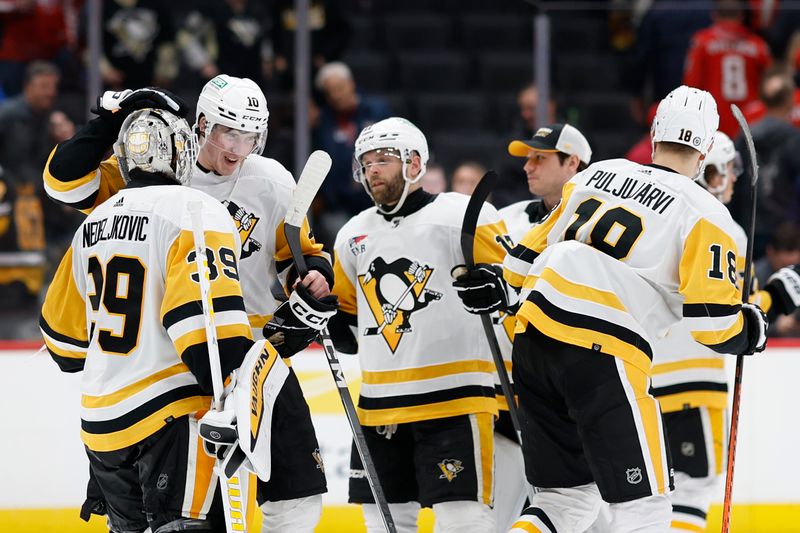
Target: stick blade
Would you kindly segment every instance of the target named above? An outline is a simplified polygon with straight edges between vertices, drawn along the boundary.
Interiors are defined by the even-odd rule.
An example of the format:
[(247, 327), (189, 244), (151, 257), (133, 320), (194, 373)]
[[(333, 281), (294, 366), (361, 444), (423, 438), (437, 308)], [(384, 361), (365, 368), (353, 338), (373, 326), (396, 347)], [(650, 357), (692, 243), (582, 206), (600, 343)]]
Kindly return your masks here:
[(310, 155), (302, 171), (292, 197), (292, 202), (285, 217), (285, 223), (297, 227), (301, 227), (307, 212), (322, 183), (330, 170), (332, 162), (330, 156), (325, 152), (321, 150), (317, 150)]
[(740, 108), (735, 104), (731, 104), (731, 110), (742, 131), (750, 158), (751, 176), (751, 182), (754, 186), (758, 179), (758, 164), (756, 158), (756, 152), (751, 132), (748, 124)]
[(480, 212), (484, 203), (494, 188), (498, 177), (494, 170), (489, 170), (480, 180), (472, 194), (466, 208), (462, 225), (461, 240), (461, 246), (465, 261), (469, 267), (474, 265), (474, 239)]

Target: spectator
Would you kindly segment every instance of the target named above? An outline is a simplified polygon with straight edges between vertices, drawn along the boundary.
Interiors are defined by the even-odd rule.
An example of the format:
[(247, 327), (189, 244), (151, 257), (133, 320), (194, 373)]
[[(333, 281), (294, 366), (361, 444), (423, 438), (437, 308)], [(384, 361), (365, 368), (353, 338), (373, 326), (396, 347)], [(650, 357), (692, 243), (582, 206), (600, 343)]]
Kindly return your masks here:
[[(755, 262), (755, 274), (760, 283), (764, 284), (770, 276), (781, 268), (800, 263), (800, 229), (792, 223), (782, 223), (775, 231), (766, 246), (766, 254)], [(796, 312), (795, 314), (778, 316), (768, 331), (770, 336), (800, 336), (800, 321)]]
[(72, 51), (76, 41), (74, 28), (67, 24), (67, 20), (73, 18), (79, 0), (18, 0), (0, 2), (0, 23), (2, 27), (0, 34), (0, 84), (6, 97), (17, 96), (22, 90), (25, 68), (28, 63), (39, 60), (58, 63), (62, 68), (71, 62)]
[(251, 79), (260, 84), (263, 80), (263, 64), (266, 57), (268, 46), (267, 33), (264, 22), (267, 16), (262, 3), (245, 0), (206, 0), (197, 4), (192, 12), (188, 14), (184, 28), (179, 32), (178, 41), (187, 64), (194, 70), (199, 72), (204, 82), (219, 74), (219, 65), (224, 65), (225, 74)]
[(169, 86), (171, 81), (176, 77), (178, 64), (175, 45), (175, 29), (171, 11), (167, 4), (159, 0), (103, 0), (103, 56), (100, 66), (104, 84), (113, 89), (121, 89), (126, 87), (161, 86)]
[(687, 58), (683, 84), (709, 91), (717, 101), (720, 117), (719, 130), (733, 138), (739, 133), (739, 127), (730, 110), (730, 104), (737, 104), (740, 108), (757, 98), (760, 80), (772, 61), (768, 46), (764, 40), (746, 27), (743, 23), (743, 11), (739, 0), (716, 0), (712, 26), (695, 33)]
[(451, 178), (451, 191), (471, 195), (486, 172), (486, 167), (475, 161), (465, 161), (458, 165), (454, 171)]
[[(500, 165), (501, 170), (498, 183), (492, 196), (494, 205), (500, 208), (528, 197), (528, 191), (525, 185), (525, 174), (520, 167), (518, 160), (506, 155)], [(535, 85), (531, 83), (518, 92), (517, 101), (519, 114), (510, 134), (516, 139), (524, 139), (531, 138), (536, 130), (538, 121), (537, 113), (538, 99), (538, 92)], [(548, 123), (555, 123), (556, 105), (552, 98), (549, 105), (549, 114), (543, 122)]]
[(321, 68), (315, 79), (316, 88), (323, 93), (326, 101), (319, 111), (318, 123), (314, 129), (314, 146), (329, 153), (332, 159), (332, 168), (320, 191), (324, 209), (317, 205), (317, 232), (324, 243), (331, 244), (341, 225), (354, 215), (373, 204), (361, 185), (354, 181), (352, 171), (354, 143), (360, 131), (367, 126), (389, 117), (391, 113), (386, 103), (379, 99), (362, 95), (357, 92), (355, 81), (348, 66), (340, 62), (332, 62)]
[(430, 164), (426, 166), (426, 171), (421, 180), (423, 190), (431, 194), (438, 194), (447, 191), (448, 186), (446, 177), (443, 166), (436, 164)]
[[(756, 224), (754, 234), (754, 257), (759, 258), (764, 254), (766, 244), (777, 226), (789, 218), (795, 192), (795, 176), (789, 174), (784, 170), (789, 163), (797, 159), (800, 154), (787, 154), (786, 146), (800, 134), (796, 128), (791, 125), (790, 118), (794, 97), (794, 85), (792, 80), (782, 69), (771, 69), (764, 79), (761, 87), (760, 96), (766, 108), (766, 114), (763, 119), (752, 125), (751, 129), (755, 146), (758, 156), (759, 170)], [(733, 201), (730, 205), (733, 216), (741, 225), (747, 226), (750, 214), (750, 195), (748, 191), (751, 181), (749, 165), (745, 164), (745, 173), (741, 179), (737, 181)], [(743, 154), (747, 153), (744, 140), (740, 137), (736, 142), (737, 150)]]

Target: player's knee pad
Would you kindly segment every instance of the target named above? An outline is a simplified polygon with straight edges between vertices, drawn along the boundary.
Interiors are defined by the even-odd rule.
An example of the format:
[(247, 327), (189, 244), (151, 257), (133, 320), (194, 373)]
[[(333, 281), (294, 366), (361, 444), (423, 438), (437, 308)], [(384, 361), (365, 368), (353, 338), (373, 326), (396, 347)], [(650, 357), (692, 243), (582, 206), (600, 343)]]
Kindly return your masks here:
[(492, 510), (488, 505), (474, 501), (454, 501), (434, 504), (433, 509), (436, 518), (435, 522), (434, 533), (482, 533), (495, 531), (495, 522)]
[(187, 531), (202, 531), (209, 532), (213, 531), (211, 523), (205, 520), (185, 518), (180, 518), (159, 526), (153, 533), (167, 533)]
[(312, 533), (319, 522), (322, 510), (322, 496), (319, 494), (306, 497), (280, 501), (268, 501), (261, 505), (263, 517), (262, 533)]
[(550, 488), (540, 489), (534, 496), (530, 506), (523, 513), (512, 527), (511, 531), (527, 531), (531, 529), (528, 525), (533, 526), (544, 532), (567, 531), (584, 531), (594, 523), (603, 503), (598, 489), (595, 483), (567, 488)]
[(611, 521), (610, 528), (614, 533), (639, 533), (668, 532), (671, 519), (671, 506), (669, 498), (665, 495), (655, 495), (627, 502), (610, 504)]
[[(389, 504), (390, 511), (395, 524), (397, 533), (417, 533), (417, 519), (421, 505), (417, 502), (408, 502), (406, 503)], [(384, 533), (385, 529), (377, 504), (363, 504), (362, 509), (368, 533)]]
[(498, 433), (495, 433), (495, 480), (494, 513), (496, 524), (496, 532), (501, 533), (506, 533), (525, 507), (525, 503), (527, 495), (527, 481), (525, 476), (524, 461), (519, 444)]

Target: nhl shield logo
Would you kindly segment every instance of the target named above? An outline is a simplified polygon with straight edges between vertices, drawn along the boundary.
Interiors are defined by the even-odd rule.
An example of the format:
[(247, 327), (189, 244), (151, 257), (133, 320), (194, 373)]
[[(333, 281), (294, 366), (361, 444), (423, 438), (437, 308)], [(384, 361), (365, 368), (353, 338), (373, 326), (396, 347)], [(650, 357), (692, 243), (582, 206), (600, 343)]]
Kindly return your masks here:
[(458, 474), (465, 469), (462, 465), (462, 461), (455, 459), (447, 459), (437, 464), (442, 473), (440, 474), (439, 479), (445, 479), (450, 482), (457, 477)]
[(637, 468), (626, 469), (626, 475), (628, 483), (634, 485), (640, 483), (642, 480), (642, 474), (640, 468), (636, 467)]
[(158, 478), (156, 486), (159, 490), (163, 490), (167, 488), (168, 484), (168, 475), (164, 473), (161, 473)]
[(693, 457), (695, 454), (695, 446), (693, 442), (687, 441), (681, 443), (681, 454), (687, 457)]

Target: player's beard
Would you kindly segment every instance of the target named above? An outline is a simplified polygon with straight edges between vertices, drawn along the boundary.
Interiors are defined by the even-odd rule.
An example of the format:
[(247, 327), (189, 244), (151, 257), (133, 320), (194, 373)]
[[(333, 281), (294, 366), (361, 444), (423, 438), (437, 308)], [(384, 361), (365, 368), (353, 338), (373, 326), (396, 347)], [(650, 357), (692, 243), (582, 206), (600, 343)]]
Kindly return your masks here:
[(379, 188), (377, 191), (373, 189), (371, 190), (375, 204), (386, 205), (390, 206), (394, 205), (399, 201), (405, 186), (405, 181), (402, 176), (402, 171), (398, 171), (395, 175), (388, 179), (383, 179), (383, 187)]

